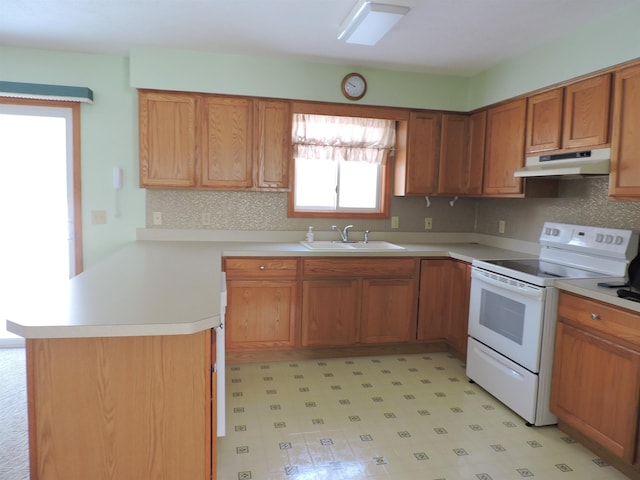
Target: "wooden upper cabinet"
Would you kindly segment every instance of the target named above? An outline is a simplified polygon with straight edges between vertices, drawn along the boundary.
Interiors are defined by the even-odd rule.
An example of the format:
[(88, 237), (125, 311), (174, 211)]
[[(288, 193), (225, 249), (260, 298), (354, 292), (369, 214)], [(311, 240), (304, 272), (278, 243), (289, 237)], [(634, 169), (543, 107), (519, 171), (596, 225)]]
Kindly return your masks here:
[(292, 114), (290, 102), (277, 101), (257, 100), (256, 105), (257, 111), (255, 133), (257, 179), (256, 184), (257, 189), (282, 190), (288, 190), (290, 187), (289, 166), (292, 159)]
[(398, 150), (395, 163), (395, 177), (394, 194), (399, 196), (410, 195), (430, 195), (437, 192), (438, 157), (440, 138), (440, 124), (441, 114), (429, 112), (411, 112), (407, 126), (400, 125)]
[(640, 195), (640, 136), (637, 132), (640, 132), (640, 64), (616, 71), (615, 80), (615, 91), (613, 111), (612, 157), (609, 190), (609, 195), (614, 198), (621, 199), (637, 199)]
[(565, 87), (565, 98), (563, 136), (563, 149), (575, 148), (601, 146), (609, 143), (609, 130), (611, 83), (611, 74), (606, 74), (571, 84)]
[(198, 113), (196, 97), (190, 94), (162, 92), (149, 92), (141, 91), (139, 95), (139, 152), (140, 184), (144, 187), (158, 187), (162, 188), (175, 187), (189, 188), (196, 186), (196, 174), (198, 135)]
[(522, 179), (514, 177), (515, 170), (523, 166), (524, 160), (525, 127), (526, 115), (526, 99), (523, 98), (496, 106), (488, 110), (484, 166), (484, 186), (483, 191), (485, 195), (502, 196), (521, 196), (523, 192), (523, 184)]
[(560, 88), (532, 96), (528, 98), (526, 144), (526, 152), (530, 153), (561, 149), (562, 144), (562, 130), (563, 108), (564, 89)]
[(531, 153), (596, 147), (607, 145), (609, 141), (611, 78), (611, 74), (606, 74), (576, 82), (562, 88), (558, 88), (532, 96), (528, 98), (526, 152)]
[(486, 128), (487, 118), (487, 111), (483, 110), (469, 115), (468, 148), (468, 156), (467, 169), (463, 170), (466, 174), (466, 178), (463, 180), (465, 193), (471, 195), (478, 195), (482, 193), (483, 189), (483, 175), (485, 156)]
[(237, 98), (218, 96), (205, 96), (204, 101), (204, 124), (202, 146), (201, 186), (205, 187), (227, 189), (249, 189), (253, 186), (252, 109), (253, 105), (251, 99)]
[(439, 162), (438, 187), (438, 193), (456, 195), (466, 193), (465, 188), (468, 182), (469, 172), (469, 157), (467, 148), (468, 144), (469, 116), (465, 114), (443, 114), (441, 124), (441, 136)]
[(290, 189), (289, 168), (291, 157), (291, 104), (285, 100), (265, 100), (247, 97), (139, 90), (139, 100), (140, 185), (149, 188), (214, 189), (233, 190), (286, 190)]

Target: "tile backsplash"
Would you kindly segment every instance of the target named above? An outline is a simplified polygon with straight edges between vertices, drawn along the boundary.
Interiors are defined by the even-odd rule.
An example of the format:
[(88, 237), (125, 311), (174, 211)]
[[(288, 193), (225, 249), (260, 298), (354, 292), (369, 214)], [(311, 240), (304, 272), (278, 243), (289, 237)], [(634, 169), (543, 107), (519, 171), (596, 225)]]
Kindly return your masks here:
[[(499, 235), (498, 228), (500, 220), (505, 220), (505, 237), (519, 240), (537, 242), (542, 225), (546, 221), (640, 230), (640, 202), (614, 202), (607, 199), (608, 177), (593, 177), (580, 179), (561, 180), (559, 198), (527, 199), (488, 199), (460, 198), (451, 206), (451, 198), (429, 197), (430, 207), (424, 197), (391, 197), (391, 216), (399, 216), (399, 230), (392, 230), (390, 220), (291, 218), (287, 216), (287, 193), (214, 191), (146, 190), (146, 228), (181, 229), (205, 229), (251, 231), (305, 231), (310, 224), (318, 231), (330, 230), (331, 225), (354, 224), (354, 231), (370, 230), (374, 232), (424, 232), (424, 217), (433, 218), (433, 232), (475, 232), (490, 235)], [(153, 225), (153, 212), (162, 212), (162, 226)], [(209, 217), (209, 224), (203, 224), (203, 214)]]

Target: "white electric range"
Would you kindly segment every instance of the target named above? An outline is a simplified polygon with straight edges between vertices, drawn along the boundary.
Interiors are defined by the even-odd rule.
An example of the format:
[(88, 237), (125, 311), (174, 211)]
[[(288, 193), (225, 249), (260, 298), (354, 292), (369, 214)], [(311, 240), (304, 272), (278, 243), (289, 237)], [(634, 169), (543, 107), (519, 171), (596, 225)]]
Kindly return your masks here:
[(473, 262), (469, 312), (469, 331), (466, 375), (526, 420), (529, 425), (546, 425), (556, 423), (558, 419), (549, 411), (549, 404), (558, 296), (554, 283), (557, 279), (624, 277), (629, 263), (638, 251), (638, 233), (634, 231), (546, 222), (540, 236), (541, 251), (539, 258), (517, 259)]

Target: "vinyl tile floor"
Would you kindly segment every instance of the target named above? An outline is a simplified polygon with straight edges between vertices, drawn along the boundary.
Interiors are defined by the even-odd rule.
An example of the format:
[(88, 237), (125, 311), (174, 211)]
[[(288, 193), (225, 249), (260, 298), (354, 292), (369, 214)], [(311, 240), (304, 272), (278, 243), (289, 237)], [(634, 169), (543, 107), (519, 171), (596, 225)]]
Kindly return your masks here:
[(484, 480), (508, 480), (532, 477), (547, 480), (611, 480), (628, 478), (555, 427), (527, 427), (524, 421), (477, 385), (469, 383), (462, 363), (447, 353), (431, 353), (228, 365), (226, 373), (227, 435), (218, 439), (218, 480), (352, 480), (359, 479)]

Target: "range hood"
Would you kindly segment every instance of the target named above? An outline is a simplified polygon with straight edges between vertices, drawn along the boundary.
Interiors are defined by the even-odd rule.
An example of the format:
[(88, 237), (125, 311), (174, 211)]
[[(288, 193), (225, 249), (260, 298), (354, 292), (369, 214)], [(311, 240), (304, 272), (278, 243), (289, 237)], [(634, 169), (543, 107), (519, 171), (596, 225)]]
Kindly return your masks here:
[(608, 175), (610, 171), (610, 164), (611, 148), (602, 148), (593, 150), (553, 155), (534, 156), (526, 157), (525, 167), (515, 170), (514, 177), (563, 177), (567, 178), (576, 177), (581, 177), (587, 175)]

